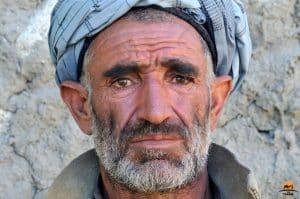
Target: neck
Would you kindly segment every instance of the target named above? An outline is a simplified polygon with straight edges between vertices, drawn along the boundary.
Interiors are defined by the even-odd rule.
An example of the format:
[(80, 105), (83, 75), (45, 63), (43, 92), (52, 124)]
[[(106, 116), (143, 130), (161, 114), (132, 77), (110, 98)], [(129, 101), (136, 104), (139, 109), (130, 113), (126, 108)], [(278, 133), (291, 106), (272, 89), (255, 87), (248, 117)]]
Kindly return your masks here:
[(207, 199), (211, 198), (209, 187), (208, 173), (206, 168), (204, 169), (195, 181), (178, 189), (168, 192), (163, 192), (144, 193), (132, 192), (122, 185), (114, 182), (110, 180), (108, 176), (101, 166), (100, 171), (104, 187), (101, 189), (104, 189), (103, 194), (104, 192), (104, 198), (108, 198), (121, 199), (125, 198), (128, 199), (132, 198), (133, 199), (137, 198), (142, 199), (174, 199), (178, 198), (183, 199), (187, 198), (190, 199)]

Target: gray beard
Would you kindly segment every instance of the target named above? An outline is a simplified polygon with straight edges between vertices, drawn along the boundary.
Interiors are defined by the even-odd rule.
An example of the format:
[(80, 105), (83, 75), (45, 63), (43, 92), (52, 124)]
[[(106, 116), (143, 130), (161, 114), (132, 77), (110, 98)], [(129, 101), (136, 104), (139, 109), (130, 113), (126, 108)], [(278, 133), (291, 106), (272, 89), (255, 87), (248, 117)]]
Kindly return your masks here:
[[(199, 121), (194, 122), (193, 134), (188, 129), (184, 128), (173, 128), (167, 124), (162, 126), (156, 126), (149, 124), (145, 126), (141, 125), (137, 128), (129, 127), (123, 131), (118, 139), (114, 130), (114, 122), (112, 116), (109, 121), (102, 121), (92, 109), (93, 124), (92, 129), (95, 146), (99, 161), (105, 170), (111, 181), (121, 184), (131, 191), (140, 192), (168, 192), (182, 187), (196, 180), (206, 166), (208, 151), (210, 143), (209, 122), (208, 112), (202, 128)], [(185, 147), (186, 150), (180, 158), (175, 158), (171, 156), (166, 152), (161, 150), (147, 150), (139, 151), (140, 155), (140, 160), (131, 160), (128, 156), (128, 140), (137, 135), (145, 135), (149, 132), (164, 132), (168, 133), (169, 129), (177, 130), (184, 139), (189, 140), (191, 144)]]

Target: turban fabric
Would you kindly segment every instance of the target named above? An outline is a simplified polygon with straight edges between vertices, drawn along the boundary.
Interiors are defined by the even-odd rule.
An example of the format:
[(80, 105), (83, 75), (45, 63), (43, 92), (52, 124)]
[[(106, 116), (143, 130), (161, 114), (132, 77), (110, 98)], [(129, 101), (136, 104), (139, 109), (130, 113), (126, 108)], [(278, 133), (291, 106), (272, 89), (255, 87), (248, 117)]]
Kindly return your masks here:
[(155, 6), (182, 18), (195, 27), (207, 43), (212, 54), (214, 66), (214, 71), (217, 76), (226, 75), (230, 75), (233, 80), (234, 89), (238, 88), (248, 69), (252, 49), (247, 18), (243, 5), (237, 0), (59, 0), (52, 11), (50, 27), (48, 35), (48, 42), (52, 61), (56, 67), (56, 81), (59, 85), (66, 80), (79, 81), (81, 69), (82, 52), (88, 39), (91, 38), (125, 14), (132, 8), (146, 6)]

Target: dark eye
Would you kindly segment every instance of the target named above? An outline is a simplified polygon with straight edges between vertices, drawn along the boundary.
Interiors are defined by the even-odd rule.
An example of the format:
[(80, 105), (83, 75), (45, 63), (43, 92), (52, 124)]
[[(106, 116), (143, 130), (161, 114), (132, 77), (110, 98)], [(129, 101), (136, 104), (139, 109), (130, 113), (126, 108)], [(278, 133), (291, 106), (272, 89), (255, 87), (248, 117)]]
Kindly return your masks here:
[(132, 85), (133, 83), (130, 79), (124, 78), (120, 78), (112, 82), (112, 85), (118, 88), (124, 88)]
[(191, 82), (192, 82), (192, 78), (191, 77), (187, 77), (182, 75), (176, 75), (172, 78), (171, 82), (175, 84), (181, 84), (185, 85)]

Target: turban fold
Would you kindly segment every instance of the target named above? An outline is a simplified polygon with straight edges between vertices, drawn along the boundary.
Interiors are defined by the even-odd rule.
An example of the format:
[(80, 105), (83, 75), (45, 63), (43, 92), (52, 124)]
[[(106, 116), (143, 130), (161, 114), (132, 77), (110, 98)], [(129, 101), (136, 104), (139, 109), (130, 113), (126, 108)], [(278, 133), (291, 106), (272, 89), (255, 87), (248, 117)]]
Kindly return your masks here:
[(93, 37), (125, 14), (131, 9), (135, 7), (155, 6), (173, 14), (183, 19), (195, 27), (207, 43), (212, 54), (214, 66), (214, 71), (217, 76), (226, 75), (230, 75), (233, 80), (234, 89), (238, 88), (246, 73), (249, 65), (252, 49), (247, 18), (243, 5), (237, 0), (59, 0), (52, 11), (48, 40), (49, 47), (52, 61), (56, 67), (56, 81), (59, 86), (65, 80), (79, 81), (80, 77), (82, 56), (82, 52), (85, 47), (86, 41)]

